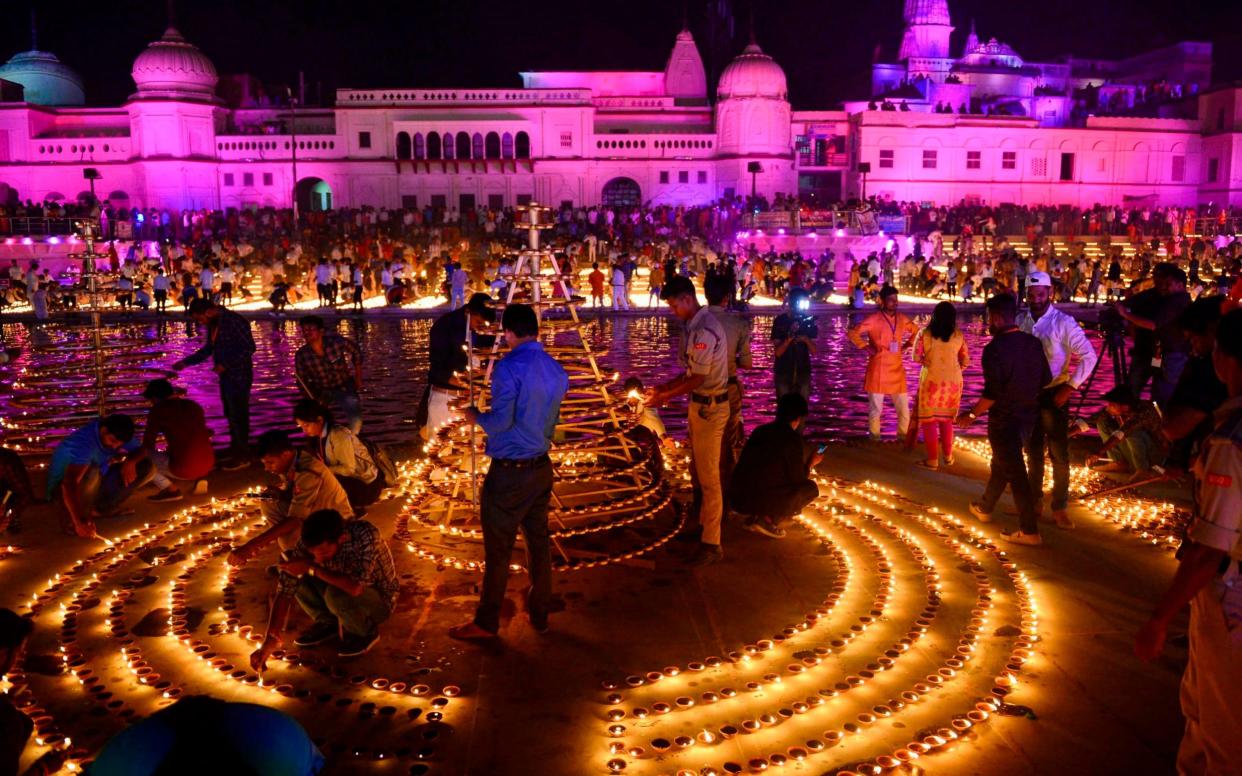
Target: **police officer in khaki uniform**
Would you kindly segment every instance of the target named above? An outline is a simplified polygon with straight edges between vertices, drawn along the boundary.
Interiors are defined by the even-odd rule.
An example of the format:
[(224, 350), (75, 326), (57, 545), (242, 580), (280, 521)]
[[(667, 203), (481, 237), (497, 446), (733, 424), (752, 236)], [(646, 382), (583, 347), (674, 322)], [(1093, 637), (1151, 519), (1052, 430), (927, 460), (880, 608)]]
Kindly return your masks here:
[(724, 330), (727, 344), (729, 415), (724, 436), (721, 458), (721, 477), (726, 489), (734, 466), (745, 442), (745, 432), (741, 415), (743, 392), (737, 373), (738, 368), (750, 368), (752, 364), (750, 348), (751, 330), (750, 320), (727, 310), (725, 306), (732, 292), (732, 281), (725, 275), (712, 275), (704, 282), (704, 289), (708, 304), (708, 308)]
[(691, 281), (683, 275), (667, 279), (661, 295), (671, 310), (686, 325), (682, 344), (687, 373), (648, 391), (646, 399), (647, 406), (658, 407), (677, 395), (688, 394), (689, 432), (694, 469), (702, 494), (698, 517), (701, 529), (700, 544), (689, 562), (695, 566), (713, 563), (724, 557), (720, 546), (723, 511), (723, 493), (720, 475), (720, 459), (725, 430), (729, 418), (728, 395), (728, 364), (730, 357), (726, 333), (712, 312), (699, 304)]
[(1173, 582), (1136, 639), (1136, 654), (1149, 661), (1161, 653), (1170, 621), (1189, 601), (1191, 605), (1189, 661), (1181, 685), (1181, 706), (1187, 721), (1177, 760), (1178, 774), (1242, 774), (1242, 308), (1223, 317), (1219, 325), (1213, 359), (1216, 374), (1228, 388), (1229, 400), (1215, 412), (1215, 426), (1194, 467), (1196, 486), (1196, 512), (1178, 556), (1180, 561)]

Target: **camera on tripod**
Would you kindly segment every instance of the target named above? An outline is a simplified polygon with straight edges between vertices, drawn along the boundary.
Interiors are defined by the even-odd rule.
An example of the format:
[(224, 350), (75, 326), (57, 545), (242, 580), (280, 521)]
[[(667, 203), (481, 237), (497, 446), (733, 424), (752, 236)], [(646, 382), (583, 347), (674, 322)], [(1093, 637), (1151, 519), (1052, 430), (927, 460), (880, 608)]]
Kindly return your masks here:
[(1099, 314), (1097, 324), (1099, 329), (1108, 341), (1124, 341), (1126, 334), (1126, 321), (1116, 309), (1111, 307), (1104, 307)]

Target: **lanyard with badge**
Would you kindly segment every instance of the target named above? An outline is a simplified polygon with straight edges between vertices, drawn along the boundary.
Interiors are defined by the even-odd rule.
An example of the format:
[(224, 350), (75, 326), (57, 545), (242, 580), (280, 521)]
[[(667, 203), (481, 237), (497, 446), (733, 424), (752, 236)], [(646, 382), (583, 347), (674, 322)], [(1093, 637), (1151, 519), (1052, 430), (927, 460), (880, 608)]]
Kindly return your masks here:
[(889, 344), (889, 353), (900, 353), (900, 342), (898, 336), (898, 317), (896, 314), (890, 322), (886, 313), (880, 313), (889, 327), (892, 334), (892, 339)]

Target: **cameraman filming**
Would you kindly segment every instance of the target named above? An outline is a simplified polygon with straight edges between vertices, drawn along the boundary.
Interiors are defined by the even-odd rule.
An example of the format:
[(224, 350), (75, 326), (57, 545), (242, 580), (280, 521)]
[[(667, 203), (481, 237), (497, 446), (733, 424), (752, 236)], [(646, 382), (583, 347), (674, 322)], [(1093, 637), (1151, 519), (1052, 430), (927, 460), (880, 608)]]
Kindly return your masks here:
[(777, 317), (772, 326), (772, 339), (776, 344), (774, 355), (774, 377), (777, 400), (788, 393), (797, 393), (809, 401), (810, 397), (810, 383), (811, 357), (816, 351), (815, 340), (818, 336), (818, 328), (814, 317), (809, 314), (810, 296), (804, 288), (792, 288), (786, 298), (788, 310)]
[(1190, 356), (1190, 342), (1177, 321), (1192, 301), (1186, 289), (1186, 273), (1172, 263), (1160, 263), (1152, 271), (1157, 295), (1151, 313), (1137, 312), (1134, 305), (1119, 301), (1115, 307), (1118, 313), (1134, 326), (1136, 335), (1135, 356), (1132, 365), (1131, 389), (1137, 399), (1147, 379), (1146, 375), (1133, 378), (1143, 367), (1138, 350), (1140, 337), (1146, 342), (1151, 338), (1155, 348), (1149, 360), (1151, 380), (1151, 397), (1160, 407), (1165, 407)]

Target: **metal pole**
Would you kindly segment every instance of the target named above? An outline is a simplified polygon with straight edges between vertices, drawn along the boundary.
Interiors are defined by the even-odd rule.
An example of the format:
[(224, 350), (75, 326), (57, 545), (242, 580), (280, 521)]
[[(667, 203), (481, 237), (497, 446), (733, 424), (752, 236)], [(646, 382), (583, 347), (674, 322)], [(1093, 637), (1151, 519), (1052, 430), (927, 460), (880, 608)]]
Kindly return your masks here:
[(290, 89), (289, 94), (291, 109), (290, 125), (291, 141), (292, 175), (293, 180), (292, 195), (292, 207), (295, 231), (297, 227), (299, 216), (299, 209), (297, 197), (298, 193), (297, 158), (296, 114), (297, 106), (297, 100), (293, 97)]
[(102, 324), (100, 316), (100, 306), (93, 225), (90, 221), (83, 221), (82, 228), (85, 245), (83, 272), (88, 281), (88, 289), (90, 298), (97, 399), (97, 409), (101, 418), (107, 415)]
[[(477, 479), (476, 424), (471, 421), (469, 434), (471, 499), (472, 514), (478, 513)], [(473, 377), (473, 332), (471, 327), (469, 311), (466, 317), (467, 330), (466, 335), (467, 371), (469, 406), (475, 406), (475, 399)]]

